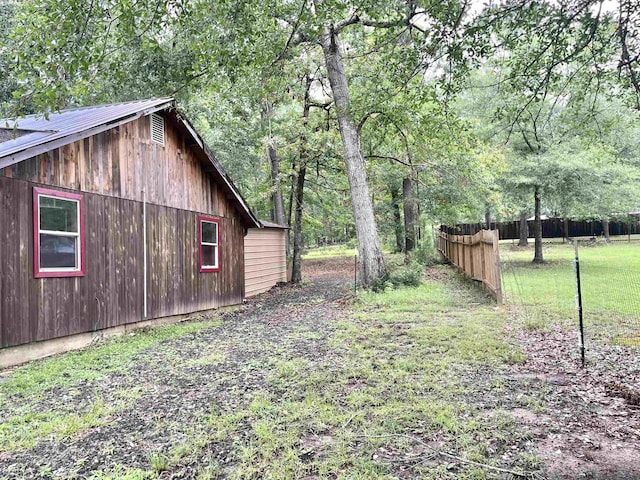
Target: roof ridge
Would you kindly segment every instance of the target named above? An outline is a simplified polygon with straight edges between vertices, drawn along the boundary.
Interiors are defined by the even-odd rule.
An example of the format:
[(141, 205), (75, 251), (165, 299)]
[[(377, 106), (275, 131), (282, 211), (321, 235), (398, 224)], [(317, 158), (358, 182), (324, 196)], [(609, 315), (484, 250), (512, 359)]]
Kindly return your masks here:
[[(48, 112), (48, 116), (57, 115), (70, 112), (74, 112), (91, 109), (95, 109), (112, 107), (138, 103), (155, 102), (161, 103), (162, 102), (175, 101), (174, 97), (151, 97), (151, 98), (140, 100), (135, 100), (94, 105), (88, 105), (68, 108), (57, 111)], [(21, 120), (29, 119), (30, 120), (34, 119), (45, 118), (44, 113), (38, 113), (26, 115), (22, 117), (16, 117), (0, 118), (0, 125), (4, 125), (5, 123), (13, 123), (13, 125), (18, 124), (18, 129)], [(33, 130), (37, 132), (42, 130)]]
[[(153, 101), (163, 102), (168, 101), (174, 101), (174, 97), (152, 97), (147, 99), (137, 100), (133, 100), (122, 102), (117, 102), (92, 105), (87, 105), (67, 108), (55, 111), (48, 112), (48, 115), (52, 115), (84, 110), (90, 109), (103, 108), (126, 105), (130, 104), (143, 103)], [(44, 113), (36, 113), (34, 114), (30, 114), (23, 117), (7, 118), (0, 119), (0, 122), (9, 121), (17, 122), (21, 119), (32, 119), (41, 116), (44, 118)]]
[(104, 108), (108, 107), (125, 105), (129, 104), (142, 103), (153, 101), (167, 101), (176, 100), (172, 97), (150, 97), (150, 98), (138, 100), (132, 100), (121, 102), (104, 103), (104, 104), (89, 105), (74, 107), (67, 108), (56, 111), (50, 112), (50, 114), (60, 113), (80, 110), (85, 109)]

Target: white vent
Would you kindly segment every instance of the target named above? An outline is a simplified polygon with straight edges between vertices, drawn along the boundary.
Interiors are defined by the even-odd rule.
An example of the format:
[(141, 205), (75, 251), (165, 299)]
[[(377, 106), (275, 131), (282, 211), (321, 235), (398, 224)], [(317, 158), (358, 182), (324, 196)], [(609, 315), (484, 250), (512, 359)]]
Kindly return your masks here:
[(165, 140), (164, 119), (160, 115), (154, 114), (150, 114), (151, 140), (155, 143), (164, 146)]

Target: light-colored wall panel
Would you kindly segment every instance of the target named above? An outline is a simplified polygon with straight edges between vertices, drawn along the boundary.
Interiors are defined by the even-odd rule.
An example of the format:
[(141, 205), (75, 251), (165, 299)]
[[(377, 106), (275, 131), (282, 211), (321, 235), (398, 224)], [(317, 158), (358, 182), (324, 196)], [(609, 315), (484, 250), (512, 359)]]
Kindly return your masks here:
[(249, 229), (244, 241), (245, 251), (245, 297), (253, 296), (268, 290), (279, 282), (286, 281), (285, 230), (275, 228)]

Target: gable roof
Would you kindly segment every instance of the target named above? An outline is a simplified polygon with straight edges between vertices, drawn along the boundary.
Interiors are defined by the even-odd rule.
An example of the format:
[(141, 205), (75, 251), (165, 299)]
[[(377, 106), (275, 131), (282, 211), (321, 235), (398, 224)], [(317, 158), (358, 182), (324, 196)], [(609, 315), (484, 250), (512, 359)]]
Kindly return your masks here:
[(74, 141), (78, 139), (74, 135), (84, 138), (140, 117), (176, 105), (173, 98), (162, 98), (105, 105), (66, 109), (49, 115), (48, 119), (38, 115), (30, 115), (23, 118), (0, 120), (0, 129), (11, 131), (16, 127), (19, 133), (16, 138), (0, 143), (0, 168), (12, 165), (26, 159)]
[(144, 116), (163, 110), (172, 110), (179, 125), (183, 127), (210, 163), (205, 170), (218, 178), (231, 195), (230, 199), (237, 204), (242, 215), (251, 226), (260, 227), (260, 223), (218, 161), (185, 116), (177, 110), (174, 98), (160, 98), (137, 101), (67, 109), (49, 115), (48, 119), (33, 114), (20, 119), (0, 119), (0, 169), (10, 166), (45, 152), (110, 129)]

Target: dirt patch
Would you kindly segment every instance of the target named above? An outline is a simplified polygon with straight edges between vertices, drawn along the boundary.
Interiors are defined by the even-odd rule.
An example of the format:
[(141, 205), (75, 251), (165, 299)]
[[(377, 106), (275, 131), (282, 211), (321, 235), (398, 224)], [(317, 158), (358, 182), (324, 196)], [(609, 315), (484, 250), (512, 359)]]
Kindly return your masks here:
[(550, 479), (574, 479), (578, 474), (583, 478), (608, 479), (623, 479), (640, 478), (640, 409), (624, 398), (636, 398), (640, 377), (640, 362), (637, 348), (593, 344), (589, 346), (587, 367), (581, 368), (575, 332), (559, 327), (546, 331), (528, 330), (512, 325), (512, 332), (528, 358), (525, 364), (512, 366), (511, 378), (524, 383), (543, 383), (547, 391), (543, 414), (535, 414), (528, 411), (514, 410), (513, 415), (516, 420), (541, 435), (537, 450), (546, 467)]
[[(14, 399), (34, 403), (31, 410), (35, 415), (66, 411), (70, 405), (82, 406), (97, 398), (107, 403), (115, 402), (122, 395), (136, 395), (134, 399), (108, 417), (103, 425), (67, 438), (47, 438), (30, 449), (0, 454), (0, 478), (86, 478), (94, 471), (111, 471), (116, 464), (146, 470), (153, 466), (153, 455), (170, 458), (176, 445), (193, 441), (200, 429), (214, 422), (237, 422), (241, 437), (251, 435), (248, 427), (243, 430), (242, 419), (233, 419), (233, 412), (247, 407), (258, 392), (265, 391), (274, 362), (295, 359), (312, 363), (327, 356), (326, 338), (333, 332), (333, 322), (347, 314), (348, 303), (337, 301), (343, 294), (348, 261), (332, 258), (329, 262), (313, 261), (305, 271), (307, 282), (304, 286), (281, 286), (251, 299), (241, 310), (223, 314), (223, 325), (160, 343), (137, 356), (125, 373), (116, 373), (63, 390), (56, 388), (45, 392), (40, 399)], [(224, 442), (204, 448), (207, 455), (198, 459), (198, 463), (224, 465), (231, 460), (232, 445)], [(193, 478), (199, 469), (194, 465), (187, 465), (174, 471), (176, 478)], [(220, 413), (220, 420), (211, 417), (212, 411)]]
[[(433, 448), (501, 466), (542, 473), (543, 478), (592, 478), (605, 479), (640, 478), (640, 409), (628, 403), (619, 392), (638, 387), (639, 362), (634, 349), (591, 350), (588, 369), (579, 368), (573, 333), (559, 329), (551, 332), (527, 331), (512, 321), (507, 333), (528, 355), (525, 364), (475, 361), (476, 337), (466, 346), (465, 362), (439, 364), (455, 343), (456, 327), (477, 308), (483, 322), (495, 311), (481, 293), (460, 295), (462, 308), (447, 305), (439, 318), (410, 318), (408, 313), (398, 312), (400, 322), (390, 323), (368, 311), (358, 322), (346, 322), (352, 316), (349, 302), (354, 259), (346, 257), (307, 261), (303, 286), (280, 286), (250, 300), (240, 311), (224, 314), (222, 325), (165, 341), (136, 355), (127, 371), (114, 373), (67, 388), (51, 388), (37, 398), (18, 398), (36, 415), (78, 408), (100, 399), (105, 405), (121, 404), (100, 425), (60, 438), (49, 436), (30, 448), (0, 453), (0, 478), (88, 478), (96, 471), (111, 475), (116, 465), (153, 473), (152, 478), (193, 478), (215, 465), (209, 478), (223, 478), (244, 455), (255, 455), (241, 465), (271, 464), (252, 449), (260, 443), (263, 452), (271, 450), (278, 462), (287, 459), (278, 440), (290, 436), (291, 443), (283, 442), (305, 472), (296, 478), (324, 478), (330, 476), (311, 471), (313, 463), (332, 454), (340, 463), (338, 476), (348, 476), (356, 468), (397, 478), (458, 478), (474, 467), (434, 453)], [(429, 269), (427, 277), (453, 288), (474, 290), (444, 268)], [(415, 397), (398, 409), (389, 399), (409, 385), (415, 386)], [(366, 438), (373, 424), (383, 418), (387, 439)], [(308, 423), (280, 426), (276, 420), (285, 412)], [(503, 474), (480, 468), (474, 471), (480, 478), (508, 478)], [(349, 357), (354, 370), (340, 379), (341, 365)], [(422, 353), (439, 358), (427, 369), (421, 363)], [(407, 357), (407, 347), (421, 345), (419, 358)], [(322, 409), (332, 407), (331, 416), (344, 415), (331, 429), (331, 420)], [(409, 419), (406, 409), (419, 402), (421, 410)], [(257, 470), (245, 478), (259, 478), (266, 470)], [(434, 334), (447, 325), (451, 336)], [(363, 404), (376, 415), (365, 417)], [(393, 377), (375, 373), (384, 367)], [(336, 337), (343, 339), (341, 350), (336, 348)], [(503, 334), (503, 319), (495, 333)], [(321, 397), (331, 387), (329, 398)]]
[(638, 460), (638, 449), (631, 447), (628, 443), (615, 441), (605, 436), (591, 437), (586, 434), (579, 438), (574, 435), (558, 434), (548, 436), (539, 446), (545, 457), (549, 478), (563, 479), (568, 478), (575, 478), (579, 474), (582, 478), (605, 479), (635, 479), (640, 478), (640, 464)]

